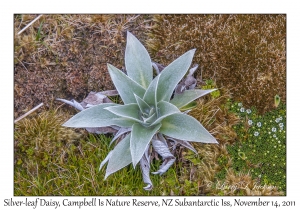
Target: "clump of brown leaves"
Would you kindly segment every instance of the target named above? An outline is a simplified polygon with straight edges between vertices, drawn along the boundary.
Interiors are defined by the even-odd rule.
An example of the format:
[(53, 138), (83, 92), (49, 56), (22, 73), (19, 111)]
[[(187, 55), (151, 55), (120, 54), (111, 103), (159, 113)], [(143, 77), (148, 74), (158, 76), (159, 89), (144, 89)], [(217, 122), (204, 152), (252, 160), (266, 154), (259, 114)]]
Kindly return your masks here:
[(154, 18), (155, 25), (148, 35), (147, 43), (148, 49), (152, 54), (153, 59), (163, 64), (167, 64), (172, 60), (180, 55), (188, 49), (196, 48), (197, 50), (193, 61), (201, 65), (202, 73), (198, 70), (196, 73), (196, 77), (213, 78), (221, 86), (231, 90), (234, 99), (241, 102), (248, 107), (255, 106), (261, 114), (272, 109), (274, 105), (274, 97), (277, 93), (281, 98), (284, 103), (286, 99), (286, 16), (273, 14), (256, 15), (235, 15), (155, 15)]

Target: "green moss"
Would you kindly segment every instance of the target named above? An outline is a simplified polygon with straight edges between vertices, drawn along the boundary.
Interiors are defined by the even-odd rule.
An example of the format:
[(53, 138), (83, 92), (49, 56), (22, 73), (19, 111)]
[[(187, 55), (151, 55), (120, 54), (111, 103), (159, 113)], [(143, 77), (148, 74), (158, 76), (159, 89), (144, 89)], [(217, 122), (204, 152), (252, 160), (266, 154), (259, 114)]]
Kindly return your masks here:
[[(217, 88), (216, 84), (215, 83), (212, 79), (207, 80), (205, 81), (205, 85), (204, 85), (200, 88), (205, 90), (208, 89), (212, 89)], [(221, 95), (220, 90), (216, 90), (210, 93), (210, 95), (214, 98), (216, 98), (220, 96)]]
[(239, 141), (236, 143), (227, 147), (229, 153), (233, 161), (233, 169), (237, 172), (245, 172), (250, 171), (253, 178), (258, 178), (262, 184), (277, 186), (279, 190), (286, 191), (286, 116), (285, 112), (286, 109), (285, 104), (280, 104), (277, 109), (269, 112), (262, 116), (256, 114), (255, 110), (244, 108), (241, 103), (233, 103), (231, 107), (231, 111), (236, 113), (241, 119), (241, 123), (234, 127), (238, 136)]

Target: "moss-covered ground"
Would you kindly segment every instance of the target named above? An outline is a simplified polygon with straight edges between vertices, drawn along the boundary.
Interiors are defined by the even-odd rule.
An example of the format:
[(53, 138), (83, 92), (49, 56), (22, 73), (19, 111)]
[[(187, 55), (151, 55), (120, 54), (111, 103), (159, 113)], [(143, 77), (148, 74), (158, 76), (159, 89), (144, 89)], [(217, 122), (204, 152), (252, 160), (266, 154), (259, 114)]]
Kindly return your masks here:
[[(16, 123), (14, 130), (14, 195), (286, 195), (286, 70), (285, 51), (286, 15), (102, 15), (44, 15), (36, 22), (20, 35), (16, 34), (34, 19), (36, 15), (20, 15), (14, 17), (15, 40), (14, 45), (15, 68), (14, 73), (14, 113), (15, 119), (43, 101), (44, 107)], [(81, 129), (71, 129), (60, 126), (75, 113), (75, 109), (52, 100), (58, 97), (80, 101), (91, 91), (100, 91), (114, 88), (107, 72), (106, 63), (110, 63), (121, 69), (124, 68), (125, 37), (127, 29), (138, 37), (150, 53), (153, 60), (165, 65), (191, 48), (197, 48), (193, 62), (201, 65), (195, 74), (198, 81), (198, 87), (203, 89), (218, 88), (215, 92), (198, 100), (196, 106), (189, 114), (201, 122), (218, 141), (219, 145), (193, 144), (198, 154), (178, 146), (176, 150), (176, 162), (163, 176), (150, 175), (154, 186), (152, 191), (145, 191), (140, 169), (133, 170), (131, 165), (104, 179), (105, 169), (99, 170), (99, 165), (113, 147), (109, 145), (112, 135), (92, 135)], [(162, 162), (155, 158), (150, 171), (155, 171)], [(279, 106), (273, 100), (277, 94), (280, 98)]]

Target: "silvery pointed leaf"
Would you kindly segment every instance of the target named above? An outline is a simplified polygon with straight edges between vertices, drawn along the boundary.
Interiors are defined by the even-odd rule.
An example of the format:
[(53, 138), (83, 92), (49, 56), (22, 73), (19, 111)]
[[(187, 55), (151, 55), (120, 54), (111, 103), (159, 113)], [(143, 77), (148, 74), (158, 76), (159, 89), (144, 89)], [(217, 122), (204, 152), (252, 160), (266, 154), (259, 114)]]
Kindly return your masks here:
[(189, 70), (188, 76), (192, 76), (197, 69), (198, 67), (197, 63), (196, 65)]
[(77, 109), (81, 111), (84, 110), (84, 107), (79, 103), (75, 100), (73, 99), (70, 101), (63, 99), (58, 98), (55, 100), (61, 101), (72, 106)]
[(178, 94), (174, 95), (174, 98), (169, 102), (171, 103), (176, 106), (176, 107), (181, 108), (193, 101), (200, 97), (205, 95), (211, 92), (217, 90), (215, 89), (204, 90), (198, 89), (194, 89), (196, 90), (187, 90), (182, 93), (183, 94)]
[(162, 121), (162, 125), (160, 129), (160, 133), (170, 137), (182, 140), (189, 141), (208, 143), (218, 143), (214, 137), (201, 125), (199, 121), (192, 117), (191, 116), (180, 113), (178, 114), (174, 114), (167, 117)]
[(168, 116), (176, 113), (180, 113), (180, 111), (177, 107), (170, 103), (165, 101), (160, 101), (157, 105), (157, 112), (158, 118), (150, 125), (154, 125), (161, 122), (164, 118)]
[(130, 147), (132, 159), (133, 166), (135, 167), (138, 162), (139, 162), (146, 150), (149, 144), (149, 143), (154, 135), (158, 130), (160, 128), (161, 124), (157, 124), (156, 126), (149, 127), (145, 127), (138, 123), (135, 123), (132, 127), (132, 129), (130, 141)]
[(114, 136), (114, 137), (111, 141), (109, 146), (117, 139), (121, 136), (131, 131), (132, 130), (131, 126), (130, 128), (125, 128), (121, 127), (118, 131)]
[(161, 74), (160, 74), (154, 78), (147, 89), (143, 97), (143, 99), (148, 105), (156, 107), (157, 105), (157, 97), (158, 85)]
[(111, 133), (115, 133), (118, 131), (111, 127), (97, 127), (95, 128), (85, 128), (89, 133), (104, 134)]
[(180, 111), (185, 111), (190, 110), (196, 107), (197, 106), (197, 102), (195, 101), (193, 101), (188, 104), (180, 108)]
[(118, 104), (105, 103), (103, 104), (97, 105), (82, 111), (77, 114), (64, 123), (63, 126), (69, 127), (73, 127), (77, 128), (104, 127), (114, 125), (127, 127), (131, 127), (133, 123), (133, 121), (126, 119), (120, 117), (116, 115), (105, 109), (103, 108), (115, 106)]
[(112, 65), (108, 64), (108, 67), (109, 73), (114, 84), (120, 96), (125, 104), (131, 103), (135, 103), (136, 101), (134, 94), (138, 95), (139, 97), (143, 98), (143, 97), (145, 93), (145, 89), (139, 84), (126, 75), (118, 69)]
[(101, 163), (99, 168), (99, 172), (106, 163), (107, 162), (108, 162), (112, 155), (113, 154), (111, 150), (106, 157)]
[(140, 120), (139, 106), (135, 103), (129, 103), (131, 104), (121, 105), (112, 106), (104, 108), (105, 109), (116, 115), (120, 116), (118, 117), (122, 117), (138, 122), (142, 123), (144, 122)]
[(195, 51), (195, 49), (194, 49), (187, 52), (178, 58), (166, 67), (160, 74), (161, 75), (159, 79), (158, 84), (157, 100), (158, 102), (163, 100), (165, 101), (169, 101), (172, 95), (175, 88), (180, 81), (187, 72), (189, 67), (190, 67)]
[(154, 121), (157, 117), (157, 115), (158, 114), (154, 113), (149, 117), (148, 118), (142, 117), (142, 118), (144, 122), (145, 125), (150, 126), (150, 123)]
[(146, 89), (149, 85), (152, 80), (153, 76), (153, 73), (151, 59), (146, 49), (145, 48), (136, 37), (129, 32), (127, 32), (127, 41), (125, 53), (125, 65), (128, 76), (139, 84)]
[(132, 161), (130, 149), (130, 134), (127, 135), (127, 136), (118, 143), (112, 152), (112, 154), (110, 155), (106, 171), (105, 178), (103, 179), (105, 179), (111, 174), (125, 167), (131, 163)]
[(150, 107), (143, 99), (136, 95), (135, 94), (136, 101), (138, 105), (141, 112), (145, 114), (149, 114), (151, 108)]

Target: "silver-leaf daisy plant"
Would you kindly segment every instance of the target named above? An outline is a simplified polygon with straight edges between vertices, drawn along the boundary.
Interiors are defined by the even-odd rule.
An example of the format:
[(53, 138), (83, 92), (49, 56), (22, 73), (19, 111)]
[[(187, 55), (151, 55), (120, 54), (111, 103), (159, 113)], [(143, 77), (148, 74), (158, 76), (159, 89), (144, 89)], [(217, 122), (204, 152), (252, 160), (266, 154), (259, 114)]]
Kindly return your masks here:
[[(109, 73), (117, 91), (107, 91), (96, 93), (93, 92), (89, 94), (90, 99), (79, 103), (74, 100), (70, 101), (62, 99), (58, 99), (71, 105), (81, 111), (63, 124), (63, 126), (77, 128), (85, 128), (89, 131), (97, 133), (104, 133), (111, 132), (115, 134), (111, 142), (115, 144), (114, 148), (100, 164), (100, 169), (107, 163), (105, 179), (113, 173), (127, 166), (132, 163), (134, 168), (140, 164), (143, 176), (143, 181), (148, 185), (143, 188), (146, 190), (151, 190), (153, 186), (149, 176), (152, 153), (156, 152), (164, 160), (158, 171), (151, 173), (160, 175), (168, 170), (171, 165), (175, 162), (175, 158), (170, 149), (179, 144), (188, 148), (195, 152), (196, 151), (188, 141), (194, 142), (211, 143), (218, 143), (214, 137), (195, 119), (186, 113), (193, 107), (193, 101), (215, 90), (216, 89), (205, 90), (195, 89), (196, 80), (192, 75), (195, 71), (197, 67), (190, 68), (195, 51), (195, 49), (188, 51), (164, 68), (158, 68), (158, 64), (152, 61), (147, 51), (137, 38), (129, 32), (127, 32), (127, 42), (125, 52), (125, 63), (126, 73), (109, 64), (107, 65)], [(110, 94), (117, 94), (121, 97), (124, 104), (114, 103), (105, 97)]]

